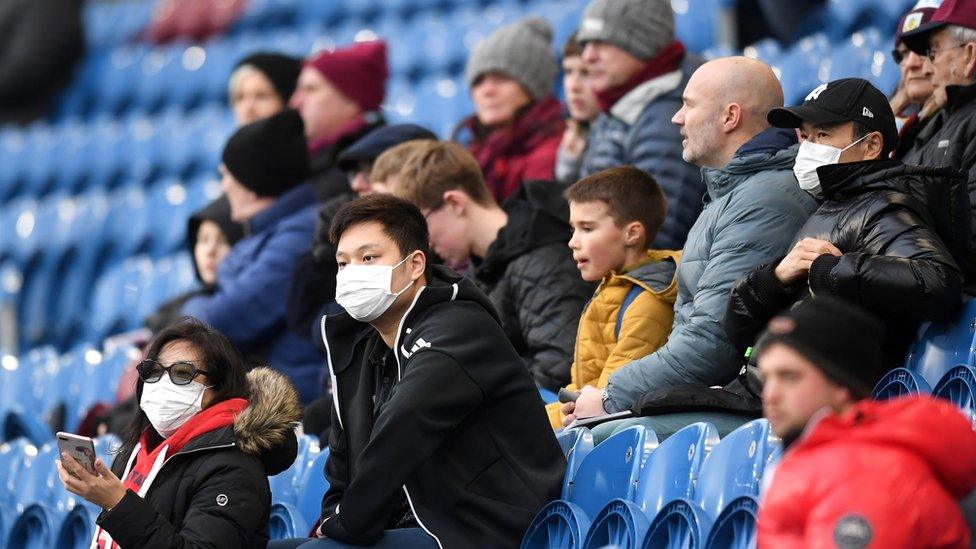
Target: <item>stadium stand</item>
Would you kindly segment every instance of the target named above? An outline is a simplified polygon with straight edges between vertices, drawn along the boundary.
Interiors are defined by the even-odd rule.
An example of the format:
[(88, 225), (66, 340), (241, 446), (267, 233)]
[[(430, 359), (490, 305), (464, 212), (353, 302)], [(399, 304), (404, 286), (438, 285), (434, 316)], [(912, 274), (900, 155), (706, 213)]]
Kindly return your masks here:
[[(444, 138), (472, 107), (461, 72), (472, 47), (495, 28), (531, 13), (549, 19), (555, 28), (554, 46), (559, 47), (578, 25), (585, 2), (578, 0), (504, 0), (497, 2), (450, 0), (251, 0), (226, 33), (196, 44), (180, 37), (161, 45), (141, 41), (156, 6), (152, 0), (89, 0), (84, 8), (87, 53), (49, 118), (26, 127), (0, 127), (0, 299), (0, 547), (88, 547), (97, 509), (63, 490), (54, 471), (54, 427), (75, 430), (93, 404), (113, 401), (125, 364), (139, 352), (134, 346), (106, 346), (105, 338), (139, 327), (144, 317), (169, 298), (193, 287), (196, 282), (184, 243), (185, 218), (219, 194), (216, 171), (220, 150), (234, 123), (226, 105), (226, 79), (236, 60), (253, 51), (270, 49), (303, 56), (318, 49), (381, 36), (390, 42), (391, 77), (383, 115), (392, 123), (408, 121), (428, 126)], [(652, 547), (750, 547), (760, 482), (774, 449), (765, 421), (758, 419), (719, 441), (713, 425), (694, 424), (658, 445), (654, 432), (628, 428), (595, 447), (587, 429), (565, 431), (558, 436), (569, 461), (561, 499), (544, 508), (526, 534), (522, 547)], [(740, 52), (771, 64), (783, 82), (787, 105), (797, 103), (816, 85), (841, 76), (862, 76), (889, 92), (898, 81), (898, 67), (890, 60), (891, 29), (913, 0), (831, 0), (810, 20), (807, 36), (790, 45), (763, 39)], [(976, 421), (976, 301), (969, 300), (955, 322), (925, 326), (904, 367), (890, 373), (876, 387), (877, 398), (926, 391), (953, 401)], [(271, 479), (274, 501), (271, 532), (274, 539), (305, 534), (315, 523), (326, 484), (321, 472), (329, 453), (314, 437), (301, 438), (299, 458), (290, 469)], [(730, 46), (726, 22), (736, 0), (673, 0), (678, 35), (693, 50), (709, 58), (740, 53)], [(110, 436), (97, 439), (98, 454), (109, 462), (119, 439)]]

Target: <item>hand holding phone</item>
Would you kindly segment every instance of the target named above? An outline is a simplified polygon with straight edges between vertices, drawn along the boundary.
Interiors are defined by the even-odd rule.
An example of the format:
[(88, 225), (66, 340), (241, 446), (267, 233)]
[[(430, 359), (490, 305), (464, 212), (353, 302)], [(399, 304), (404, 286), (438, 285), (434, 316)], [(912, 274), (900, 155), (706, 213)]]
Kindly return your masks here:
[(93, 441), (90, 437), (86, 437), (64, 432), (57, 432), (56, 437), (58, 442), (59, 454), (68, 454), (91, 474), (97, 476), (95, 465), (96, 456)]

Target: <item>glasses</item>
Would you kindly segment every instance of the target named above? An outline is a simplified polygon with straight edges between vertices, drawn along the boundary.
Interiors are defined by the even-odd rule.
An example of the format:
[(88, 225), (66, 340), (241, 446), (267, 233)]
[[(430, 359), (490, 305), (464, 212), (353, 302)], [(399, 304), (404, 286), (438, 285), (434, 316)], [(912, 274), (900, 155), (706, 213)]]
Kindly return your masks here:
[(892, 50), (891, 55), (896, 65), (900, 65), (904, 59), (908, 57), (911, 52), (906, 48), (899, 47)]
[(198, 369), (193, 363), (185, 361), (176, 362), (167, 367), (152, 359), (148, 359), (141, 362), (137, 367), (138, 374), (144, 383), (154, 383), (159, 381), (162, 377), (164, 373), (168, 373), (170, 379), (174, 385), (183, 386), (188, 384), (201, 374), (207, 374), (207, 371)]
[(425, 220), (429, 220), (429, 216), (441, 208), (446, 204), (445, 200), (441, 199), (431, 207), (427, 211), (423, 213)]
[(928, 58), (930, 61), (934, 61), (936, 57), (940, 54), (953, 49), (964, 48), (968, 44), (962, 44), (941, 49), (931, 48), (932, 47), (927, 48), (923, 55), (923, 56)]

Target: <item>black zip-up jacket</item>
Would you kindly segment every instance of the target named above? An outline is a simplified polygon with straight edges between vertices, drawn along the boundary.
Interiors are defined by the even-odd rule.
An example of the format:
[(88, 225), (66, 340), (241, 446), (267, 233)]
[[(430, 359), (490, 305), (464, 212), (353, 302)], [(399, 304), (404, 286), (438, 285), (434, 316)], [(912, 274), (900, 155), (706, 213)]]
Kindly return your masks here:
[(498, 310), (505, 331), (536, 381), (542, 387), (555, 392), (569, 383), (578, 324), (585, 305), (596, 287), (582, 279), (568, 246), (573, 231), (568, 223), (569, 211), (562, 193), (564, 186), (551, 181), (527, 181), (502, 205), (508, 216), (508, 223), (503, 227), (483, 258), (473, 258), (470, 273)]
[(400, 324), (394, 347), (396, 384), (376, 403), (377, 346), (386, 346), (372, 327), (353, 321), (346, 313), (322, 318), (321, 327), (332, 377), (334, 408), (329, 444), (331, 453), (324, 472), (331, 487), (323, 498), (321, 531), (329, 538), (353, 544), (371, 544), (402, 517), (404, 497), (418, 523), (444, 547), (517, 547), (528, 524), (543, 504), (558, 497), (566, 464), (532, 379), (505, 335), (490, 301), (472, 282), (443, 267), (435, 266), (430, 283), (419, 291)]
[(730, 339), (740, 353), (751, 346), (772, 317), (810, 295), (830, 295), (853, 302), (878, 315), (887, 325), (883, 351), (886, 368), (903, 365), (908, 344), (914, 337), (920, 321), (946, 319), (956, 311), (961, 299), (962, 275), (956, 263), (943, 241), (925, 220), (928, 215), (922, 202), (912, 199), (911, 187), (949, 187), (951, 178), (963, 176), (952, 169), (901, 165), (899, 161), (868, 161), (820, 167), (818, 171), (825, 200), (796, 236), (795, 242), (808, 237), (829, 241), (842, 252), (842, 256), (822, 255), (814, 261), (807, 277), (787, 286), (782, 286), (773, 274), (781, 259), (758, 267), (741, 278), (733, 288), (726, 315), (726, 325)]
[[(301, 417), (298, 395), (285, 376), (267, 368), (256, 368), (247, 374), (251, 394), (248, 407), (236, 418), (233, 425), (202, 434), (188, 443), (175, 455), (168, 457), (143, 499), (130, 490), (113, 509), (101, 512), (96, 522), (123, 548), (158, 549), (222, 548), (233, 549), (266, 547), (268, 540), (267, 526), (271, 507), (271, 496), (267, 476), (281, 473), (293, 463), (297, 455), (297, 441), (293, 426)], [(131, 447), (121, 452), (113, 462), (113, 472), (121, 478), (132, 451)]]

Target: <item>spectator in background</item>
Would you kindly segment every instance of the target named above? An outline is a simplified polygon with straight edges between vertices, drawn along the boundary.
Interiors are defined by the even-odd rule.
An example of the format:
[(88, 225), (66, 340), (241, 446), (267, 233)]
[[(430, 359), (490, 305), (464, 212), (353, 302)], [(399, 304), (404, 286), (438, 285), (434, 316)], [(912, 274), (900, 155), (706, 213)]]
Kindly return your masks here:
[(430, 242), (434, 252), (450, 266), (457, 268), (470, 264), (468, 275), (488, 295), (498, 312), (505, 332), (539, 386), (554, 392), (569, 382), (573, 345), (580, 314), (593, 289), (591, 284), (580, 279), (570, 250), (565, 246), (571, 235), (566, 203), (561, 194), (562, 188), (547, 181), (525, 181), (501, 207), (492, 198), (476, 161), (463, 147), (451, 142), (428, 142), (416, 150), (402, 167), (394, 193), (416, 205), (425, 214), (430, 230)]
[(848, 303), (830, 298), (818, 297), (772, 320), (757, 349), (758, 363), (764, 379), (762, 398), (772, 432), (783, 439), (784, 452), (778, 466), (767, 469), (766, 490), (761, 502), (758, 519), (758, 544), (760, 548), (801, 547), (968, 547), (972, 536), (959, 505), (976, 503), (976, 437), (966, 418), (950, 402), (920, 395), (879, 402), (870, 398), (874, 380), (883, 368), (880, 350), (884, 327), (875, 317)]
[(231, 74), (228, 84), (228, 100), (238, 125), (244, 125), (270, 116), (279, 112), (285, 108), (295, 89), (301, 69), (301, 59), (275, 53), (262, 52), (249, 55), (238, 62)]
[(350, 145), (383, 124), (380, 109), (385, 96), (385, 88), (388, 72), (386, 43), (382, 41), (369, 41), (330, 51), (324, 51), (306, 60), (299, 77), (296, 89), (288, 105), (299, 111), (305, 123), (305, 133), (309, 147), (311, 183), (321, 204), (350, 191), (347, 175), (338, 165), (338, 157)]
[(261, 352), (272, 367), (286, 374), (299, 389), (303, 403), (309, 403), (321, 393), (321, 357), (313, 345), (290, 332), (285, 325), (285, 302), (293, 264), (308, 247), (314, 231), (317, 208), (311, 186), (304, 182), (308, 175), (308, 156), (301, 117), (293, 110), (286, 111), (238, 129), (227, 142), (222, 155), (222, 186), (229, 200), (232, 219), (245, 223), (250, 235), (236, 244), (218, 270), (217, 288), (213, 294), (196, 296), (185, 303), (183, 313), (197, 318), (221, 331), (245, 354)]
[(857, 304), (879, 316), (887, 324), (882, 356), (885, 369), (903, 365), (909, 342), (915, 338), (920, 321), (948, 319), (959, 306), (962, 283), (961, 271), (936, 228), (935, 215), (949, 215), (950, 206), (935, 200), (949, 193), (954, 183), (964, 197), (962, 174), (947, 168), (909, 166), (887, 158), (898, 140), (894, 117), (886, 97), (865, 79), (847, 78), (821, 85), (808, 95), (802, 106), (771, 109), (767, 119), (775, 127), (798, 128), (802, 140), (794, 169), (800, 187), (824, 201), (795, 236), (789, 253), (755, 268), (735, 284), (728, 306), (727, 324), (730, 338), (740, 352), (752, 345), (770, 318), (812, 295), (836, 297)]
[(338, 159), (338, 166), (347, 173), (351, 188), (356, 194), (348, 193), (329, 201), (320, 208), (315, 232), (309, 250), (297, 260), (293, 273), (286, 306), (286, 317), (290, 328), (302, 338), (317, 341), (319, 333), (318, 322), (324, 315), (338, 311), (334, 306), (336, 266), (335, 249), (329, 240), (328, 230), (336, 211), (357, 195), (362, 196), (376, 192), (387, 192), (382, 181), (388, 177), (389, 165), (392, 160), (397, 171), (402, 166), (404, 158), (395, 155), (390, 157), (380, 166), (377, 174), (381, 179), (373, 177), (374, 163), (384, 152), (401, 144), (418, 140), (436, 140), (436, 136), (424, 128), (410, 124), (381, 127), (367, 134), (348, 148)]
[(897, 90), (890, 100), (890, 104), (899, 124), (899, 143), (893, 154), (893, 158), (903, 158), (914, 145), (917, 137), (922, 130), (945, 104), (944, 88), (939, 88), (938, 94), (930, 79), (931, 71), (926, 71), (925, 57), (909, 50), (902, 39), (903, 34), (929, 22), (937, 7), (932, 0), (921, 0), (908, 12), (902, 16), (896, 29), (895, 46), (892, 52), (893, 61), (900, 66), (901, 76)]
[(194, 268), (195, 275), (201, 286), (199, 289), (175, 297), (161, 306), (144, 323), (154, 334), (183, 317), (182, 308), (186, 301), (198, 295), (209, 295), (216, 292), (218, 268), (229, 253), (234, 244), (244, 237), (243, 225), (231, 220), (230, 205), (226, 196), (222, 196), (191, 216), (187, 223), (187, 241)]
[(652, 247), (659, 249), (679, 249), (683, 247), (689, 231), (702, 209), (702, 196), (706, 191), (698, 169), (681, 158), (682, 140), (677, 128), (671, 125), (670, 119), (681, 106), (681, 97), (691, 75), (703, 62), (697, 56), (686, 54), (683, 44), (674, 38), (674, 15), (669, 0), (594, 0), (587, 6), (577, 37), (584, 45), (583, 60), (589, 73), (589, 81), (603, 113), (592, 125), (581, 174), (585, 176), (616, 166), (633, 165), (650, 173), (664, 190), (668, 205), (668, 215)]
[[(976, 3), (957, 0), (944, 0), (928, 22), (912, 31), (903, 33), (902, 39), (911, 51), (926, 57), (926, 67), (931, 67), (931, 81), (937, 93), (945, 93), (946, 105), (918, 135), (904, 159), (904, 163), (928, 166), (947, 166), (968, 171), (970, 206), (976, 209), (976, 81)], [(976, 275), (976, 261), (972, 257), (961, 265), (969, 281)], [(976, 244), (976, 215), (972, 215), (970, 242)]]
[(337, 300), (346, 310), (322, 323), (322, 337), (328, 350), (335, 397), (334, 418), (328, 444), (331, 452), (324, 471), (330, 486), (322, 501), (322, 518), (314, 534), (327, 540), (291, 540), (270, 544), (272, 549), (341, 547), (346, 544), (392, 547), (516, 547), (534, 515), (548, 501), (558, 497), (566, 462), (548, 424), (536, 386), (504, 333), (491, 302), (475, 285), (446, 268), (428, 264), (428, 235), (424, 217), (416, 207), (392, 196), (379, 194), (355, 199), (337, 212), (330, 231), (340, 265)]
[[(653, 240), (666, 215), (667, 207), (663, 193), (652, 177), (640, 169), (626, 166), (599, 172), (577, 182), (566, 191), (573, 233), (569, 246), (583, 281), (600, 282), (597, 290), (587, 305), (580, 319), (568, 391), (579, 391), (584, 385), (604, 389), (610, 375), (622, 365), (650, 354), (664, 344), (670, 332), (674, 314), (673, 306), (677, 292), (676, 269), (681, 252), (666, 250), (648, 250), (648, 242)], [(563, 427), (559, 402), (547, 405), (551, 425), (555, 428)]]
[(468, 60), (466, 74), (476, 114), (460, 123), (459, 130), (466, 127), (474, 136), (468, 147), (480, 166), (493, 199), (499, 203), (515, 192), (523, 180), (553, 180), (557, 151), (563, 130), (562, 107), (552, 93), (558, 68), (551, 48), (552, 28), (548, 22), (533, 17), (501, 28), (477, 45)]
[(624, 365), (610, 375), (606, 391), (584, 386), (576, 404), (563, 407), (568, 420), (630, 409), (647, 393), (689, 385), (705, 388), (729, 383), (736, 377), (741, 355), (731, 345), (723, 323), (729, 291), (738, 278), (757, 265), (785, 254), (792, 240), (790, 233), (799, 229), (816, 206), (816, 201), (798, 187), (792, 171), (796, 152), (795, 132), (768, 128), (765, 116), (769, 109), (783, 104), (782, 88), (773, 71), (762, 62), (742, 57), (716, 59), (698, 68), (685, 89), (683, 106), (672, 118), (684, 138), (683, 159), (702, 167), (700, 175), (708, 187), (706, 206), (690, 232), (677, 270), (678, 288), (674, 322), (666, 344), (647, 356)]
[(555, 174), (557, 180), (564, 183), (574, 183), (579, 177), (583, 157), (587, 147), (590, 124), (599, 115), (600, 110), (588, 80), (588, 71), (582, 58), (582, 48), (575, 33), (569, 37), (563, 49), (563, 85), (566, 98), (566, 105), (569, 115), (557, 155)]
[(271, 495), (267, 477), (285, 471), (297, 458), (297, 439), (292, 425), (301, 415), (296, 392), (284, 376), (262, 367), (248, 372), (236, 349), (220, 332), (196, 322), (186, 322), (163, 329), (150, 344), (146, 359), (139, 366), (136, 393), (140, 406), (121, 449), (117, 452), (111, 470), (100, 459), (96, 463), (96, 475), (91, 475), (67, 453), (56, 463), (61, 480), (68, 490), (102, 508), (91, 546), (100, 548), (133, 547), (264, 547), (268, 540), (268, 520), (271, 510)]

